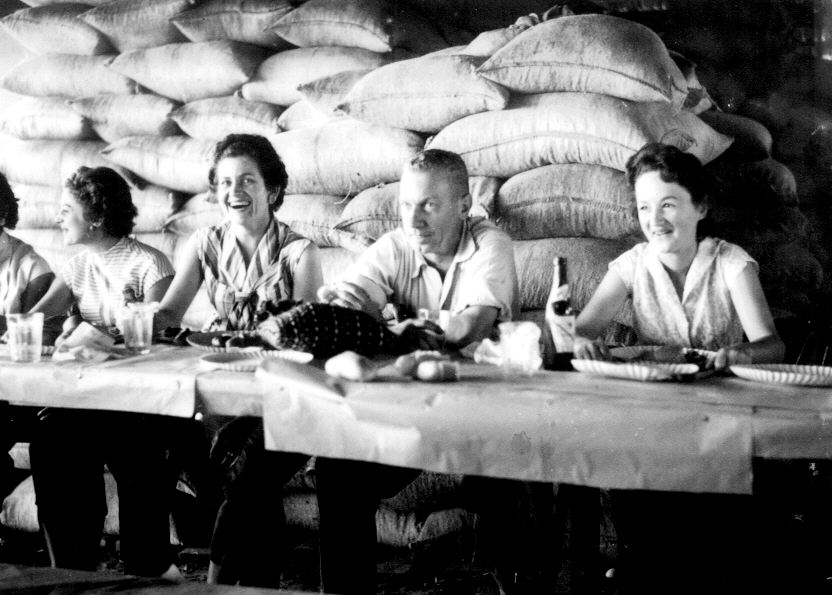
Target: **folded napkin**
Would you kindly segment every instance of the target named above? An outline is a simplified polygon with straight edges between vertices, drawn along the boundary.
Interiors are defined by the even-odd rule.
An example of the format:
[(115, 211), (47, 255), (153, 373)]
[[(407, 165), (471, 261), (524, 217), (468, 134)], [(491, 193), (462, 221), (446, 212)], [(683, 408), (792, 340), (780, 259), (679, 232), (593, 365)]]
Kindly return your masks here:
[(118, 350), (114, 349), (115, 339), (87, 322), (81, 322), (64, 341), (58, 343), (51, 359), (56, 362), (69, 361), (77, 361), (85, 363), (98, 363), (113, 357), (120, 357), (124, 355)]

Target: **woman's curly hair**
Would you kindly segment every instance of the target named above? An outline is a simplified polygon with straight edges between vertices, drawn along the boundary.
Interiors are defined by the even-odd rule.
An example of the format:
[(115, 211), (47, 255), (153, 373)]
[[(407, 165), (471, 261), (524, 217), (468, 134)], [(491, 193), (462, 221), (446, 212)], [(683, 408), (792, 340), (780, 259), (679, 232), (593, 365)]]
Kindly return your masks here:
[(14, 229), (19, 220), (18, 200), (15, 196), (7, 180), (3, 174), (0, 174), (0, 219), (4, 219), (5, 222), (0, 226), (0, 230), (5, 229)]
[(288, 184), (288, 177), (285, 166), (271, 143), (263, 136), (247, 134), (231, 134), (216, 144), (212, 165), (209, 172), (209, 179), (210, 191), (215, 197), (217, 187), (216, 170), (219, 163), (222, 159), (232, 157), (248, 157), (256, 164), (263, 179), (267, 191), (274, 194), (276, 198), (272, 205), (272, 210), (277, 211), (283, 203), (286, 188)]
[(133, 203), (130, 188), (124, 179), (115, 170), (105, 167), (92, 168), (81, 167), (65, 182), (65, 188), (76, 198), (83, 208), (84, 219), (92, 223), (101, 221), (101, 229), (108, 235), (119, 238), (128, 236), (132, 231), (138, 211)]

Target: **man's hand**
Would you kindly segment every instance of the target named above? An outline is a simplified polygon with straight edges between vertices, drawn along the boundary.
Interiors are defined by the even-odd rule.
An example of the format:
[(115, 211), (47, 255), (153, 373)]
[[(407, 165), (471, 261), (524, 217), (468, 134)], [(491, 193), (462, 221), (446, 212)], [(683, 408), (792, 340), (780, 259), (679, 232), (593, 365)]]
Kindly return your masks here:
[(414, 349), (425, 350), (442, 350), (445, 346), (445, 339), (443, 331), (436, 323), (422, 319), (408, 319), (391, 327), (391, 331), (407, 339), (412, 344)]
[(318, 297), (321, 302), (352, 309), (362, 311), (370, 315), (375, 319), (381, 321), (382, 319), (381, 311), (378, 307), (371, 299), (365, 290), (358, 285), (348, 282), (344, 281), (322, 286), (318, 291)]

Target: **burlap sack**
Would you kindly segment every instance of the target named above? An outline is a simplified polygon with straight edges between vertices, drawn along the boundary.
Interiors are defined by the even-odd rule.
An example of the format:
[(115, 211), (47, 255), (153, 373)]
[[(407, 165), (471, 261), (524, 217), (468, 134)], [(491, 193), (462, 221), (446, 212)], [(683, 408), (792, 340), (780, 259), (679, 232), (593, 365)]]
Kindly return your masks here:
[(721, 112), (711, 110), (699, 113), (699, 117), (716, 131), (734, 139), (732, 146), (729, 150), (733, 159), (741, 161), (755, 161), (770, 158), (773, 142), (772, 135), (764, 125), (752, 119), (731, 113)]
[(234, 96), (228, 97), (203, 99), (191, 102), (175, 110), (170, 116), (188, 136), (195, 138), (220, 140), (233, 133), (268, 136), (282, 132), (277, 120), (283, 111), (281, 107), (261, 102), (250, 101)]
[(209, 200), (206, 193), (201, 193), (194, 196), (184, 204), (182, 208), (168, 217), (165, 222), (165, 231), (184, 238), (188, 237), (196, 230), (205, 227), (215, 226), (222, 223), (223, 217), (219, 207), (216, 203)]
[(121, 54), (109, 65), (112, 70), (134, 79), (149, 89), (161, 95), (183, 102), (187, 102), (212, 97), (221, 97), (231, 95), (250, 78), (265, 57), (266, 50), (258, 46), (231, 41), (211, 41), (207, 42), (171, 44), (144, 50), (137, 50)]
[(171, 18), (171, 21), (188, 40), (196, 42), (225, 39), (280, 49), (292, 47), (269, 28), (292, 9), (294, 3), (289, 0), (209, 0)]
[(324, 283), (331, 283), (337, 280), (358, 258), (360, 253), (341, 247), (323, 247), (319, 251), (323, 275)]
[(503, 85), (516, 92), (537, 93), (565, 91), (599, 93), (634, 101), (657, 101), (670, 103), (677, 109), (681, 108), (688, 93), (684, 77), (669, 55), (663, 41), (648, 27), (626, 19), (607, 15), (579, 15), (557, 18), (532, 27), (515, 38), (491, 57), (479, 70), (482, 75)]
[(361, 78), (348, 93), (337, 109), (352, 117), (366, 122), (424, 132), (437, 132), (452, 122), (469, 115), (490, 110), (502, 110), (508, 102), (509, 94), (505, 88), (478, 75), (476, 70), (483, 59), (460, 55), (432, 56), (402, 61), (382, 67)]
[(677, 52), (669, 49), (669, 54), (681, 71), (685, 79), (688, 91), (683, 108), (696, 114), (699, 114), (712, 108), (715, 104), (706, 89), (699, 80), (696, 71), (696, 63)]
[(247, 99), (288, 106), (302, 99), (298, 86), (341, 72), (378, 68), (390, 62), (393, 56), (358, 48), (338, 47), (309, 47), (280, 52), (263, 61), (250, 81), (242, 86), (242, 96)]
[(138, 84), (129, 77), (108, 68), (108, 64), (113, 60), (112, 56), (83, 56), (67, 54), (50, 54), (28, 58), (17, 64), (0, 79), (0, 88), (21, 95), (38, 96), (83, 97), (104, 94), (130, 94), (139, 92)]
[(194, 194), (208, 190), (208, 174), (212, 161), (215, 141), (182, 137), (127, 137), (110, 144), (101, 152), (108, 160), (128, 170), (151, 183), (182, 192)]
[(303, 100), (320, 112), (327, 115), (332, 115), (356, 83), (373, 70), (369, 69), (361, 69), (341, 72), (300, 85), (297, 89)]
[(19, 220), (17, 226), (21, 229), (53, 229), (57, 227), (56, 219), (59, 209), (60, 200), (63, 190), (62, 186), (53, 186), (22, 184), (12, 184), (12, 189), (18, 201)]
[(192, 0), (114, 0), (85, 12), (79, 18), (88, 24), (106, 35), (119, 52), (142, 49), (186, 41), (180, 31), (170, 22), (171, 18), (188, 9), (192, 5)]
[(320, 195), (286, 195), (282, 204), (276, 215), (279, 220), (288, 225), (296, 232), (312, 241), (319, 246), (340, 246), (337, 237), (340, 233), (334, 229), (345, 207), (349, 201), (342, 196)]
[[(376, 240), (384, 234), (397, 228), (401, 223), (399, 207), (399, 181), (366, 189), (353, 198), (345, 207), (335, 227), (336, 231), (349, 233), (370, 242)], [(472, 199), (471, 214), (475, 216), (488, 216), (493, 211), (495, 200), (501, 181), (495, 178), (481, 177), (469, 177), (469, 189)]]
[(429, 148), (445, 149), (462, 155), (470, 174), (509, 177), (530, 169), (553, 163), (579, 163), (603, 165), (624, 171), (627, 159), (647, 142), (665, 142), (693, 154), (705, 164), (719, 156), (730, 146), (731, 140), (713, 130), (692, 113), (685, 111), (675, 111), (669, 104), (633, 102), (599, 94), (562, 92), (514, 97), (507, 110), (476, 114), (454, 122), (437, 134), (428, 144)]
[(498, 51), (519, 35), (528, 29), (528, 25), (519, 25), (515, 24), (508, 27), (482, 32), (463, 49), (460, 53), (468, 55), (489, 58)]
[(421, 150), (424, 144), (422, 138), (409, 131), (372, 125), (349, 120), (330, 123), (322, 127), (288, 131), (269, 138), (286, 165), (289, 181), (287, 192), (291, 194), (322, 194), (346, 196), (353, 195), (369, 187), (399, 179), (403, 163)]
[(93, 167), (106, 166), (116, 170), (130, 183), (136, 183), (130, 174), (108, 160), (101, 153), (108, 143), (98, 141), (27, 140), (0, 143), (0, 170), (10, 182), (51, 186), (61, 186), (69, 175), (75, 172), (81, 166)]
[(345, 115), (333, 112), (331, 115), (327, 115), (315, 108), (308, 101), (302, 100), (294, 103), (283, 111), (278, 120), (278, 124), (282, 131), (298, 130), (306, 128), (316, 128), (335, 121), (347, 119)]
[(449, 45), (422, 15), (402, 2), (386, 0), (309, 0), (276, 23), (272, 28), (276, 33), (298, 47), (323, 46), (337, 46), (361, 48), (376, 52), (389, 52), (396, 48), (404, 48), (419, 54), (424, 54)]
[(179, 127), (170, 117), (172, 112), (180, 104), (170, 99), (152, 94), (138, 94), (136, 95), (102, 95), (69, 100), (68, 105), (79, 114), (88, 120), (98, 136), (108, 142), (114, 142), (122, 138), (133, 136), (172, 136), (181, 134)]
[[(583, 309), (606, 273), (610, 262), (637, 243), (637, 240), (610, 240), (594, 238), (551, 238), (514, 242), (514, 253), (521, 294), (521, 310), (535, 310), (544, 308), (551, 289), (553, 274), (553, 259), (559, 256), (567, 259), (572, 304), (579, 310)], [(628, 324), (625, 319), (618, 315), (617, 320)]]
[(115, 54), (116, 50), (103, 33), (81, 20), (77, 16), (90, 9), (88, 4), (65, 3), (18, 10), (0, 20), (3, 28), (28, 49), (37, 54), (52, 53), (59, 53), (87, 55)]
[(614, 239), (640, 233), (640, 229), (631, 192), (623, 173), (604, 166), (577, 164), (557, 164), (537, 168), (517, 174), (503, 184), (497, 198), (498, 225), (515, 240), (527, 240), (558, 237), (592, 237)]
[(9, 107), (0, 114), (0, 133), (20, 139), (84, 140), (97, 138), (96, 134), (88, 121), (69, 106), (65, 98), (41, 97), (33, 97), (20, 100)]

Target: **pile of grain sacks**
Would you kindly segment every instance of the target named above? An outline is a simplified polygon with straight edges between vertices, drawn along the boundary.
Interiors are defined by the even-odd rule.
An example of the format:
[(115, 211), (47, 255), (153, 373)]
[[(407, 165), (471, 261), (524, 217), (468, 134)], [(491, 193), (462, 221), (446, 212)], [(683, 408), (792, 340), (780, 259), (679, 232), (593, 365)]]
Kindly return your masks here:
[[(513, 237), (526, 317), (539, 317), (550, 286), (553, 256), (568, 257), (577, 307), (584, 305), (612, 259), (639, 240), (638, 226), (622, 173), (626, 159), (648, 141), (670, 142), (709, 163), (727, 151), (732, 142), (695, 115), (712, 106), (692, 67), (680, 68), (657, 35), (643, 25), (609, 15), (566, 16), (543, 21), (533, 16), (475, 37), (434, 23), (402, 2), (390, 0), (310, 0), (301, 4), (287, 0), (114, 0), (98, 5), (48, 4), (14, 12), (0, 23), (36, 54), (0, 78), (0, 87), (24, 97), (0, 118), (0, 131), (16, 139), (0, 145), (0, 165), (22, 202), (19, 234), (57, 267), (70, 256), (53, 222), (62, 180), (80, 165), (116, 167), (132, 185), (139, 212), (136, 237), (175, 256), (176, 248), (197, 227), (219, 223), (219, 211), (206, 194), (212, 144), (232, 131), (267, 135), (287, 165), (290, 183), (278, 217), (322, 247), (325, 278), (332, 278), (383, 233), (398, 225), (397, 184), (403, 162), (426, 146), (460, 153), (469, 166), (475, 214), (490, 216)], [(191, 325), (206, 314), (203, 303), (192, 308)]]

